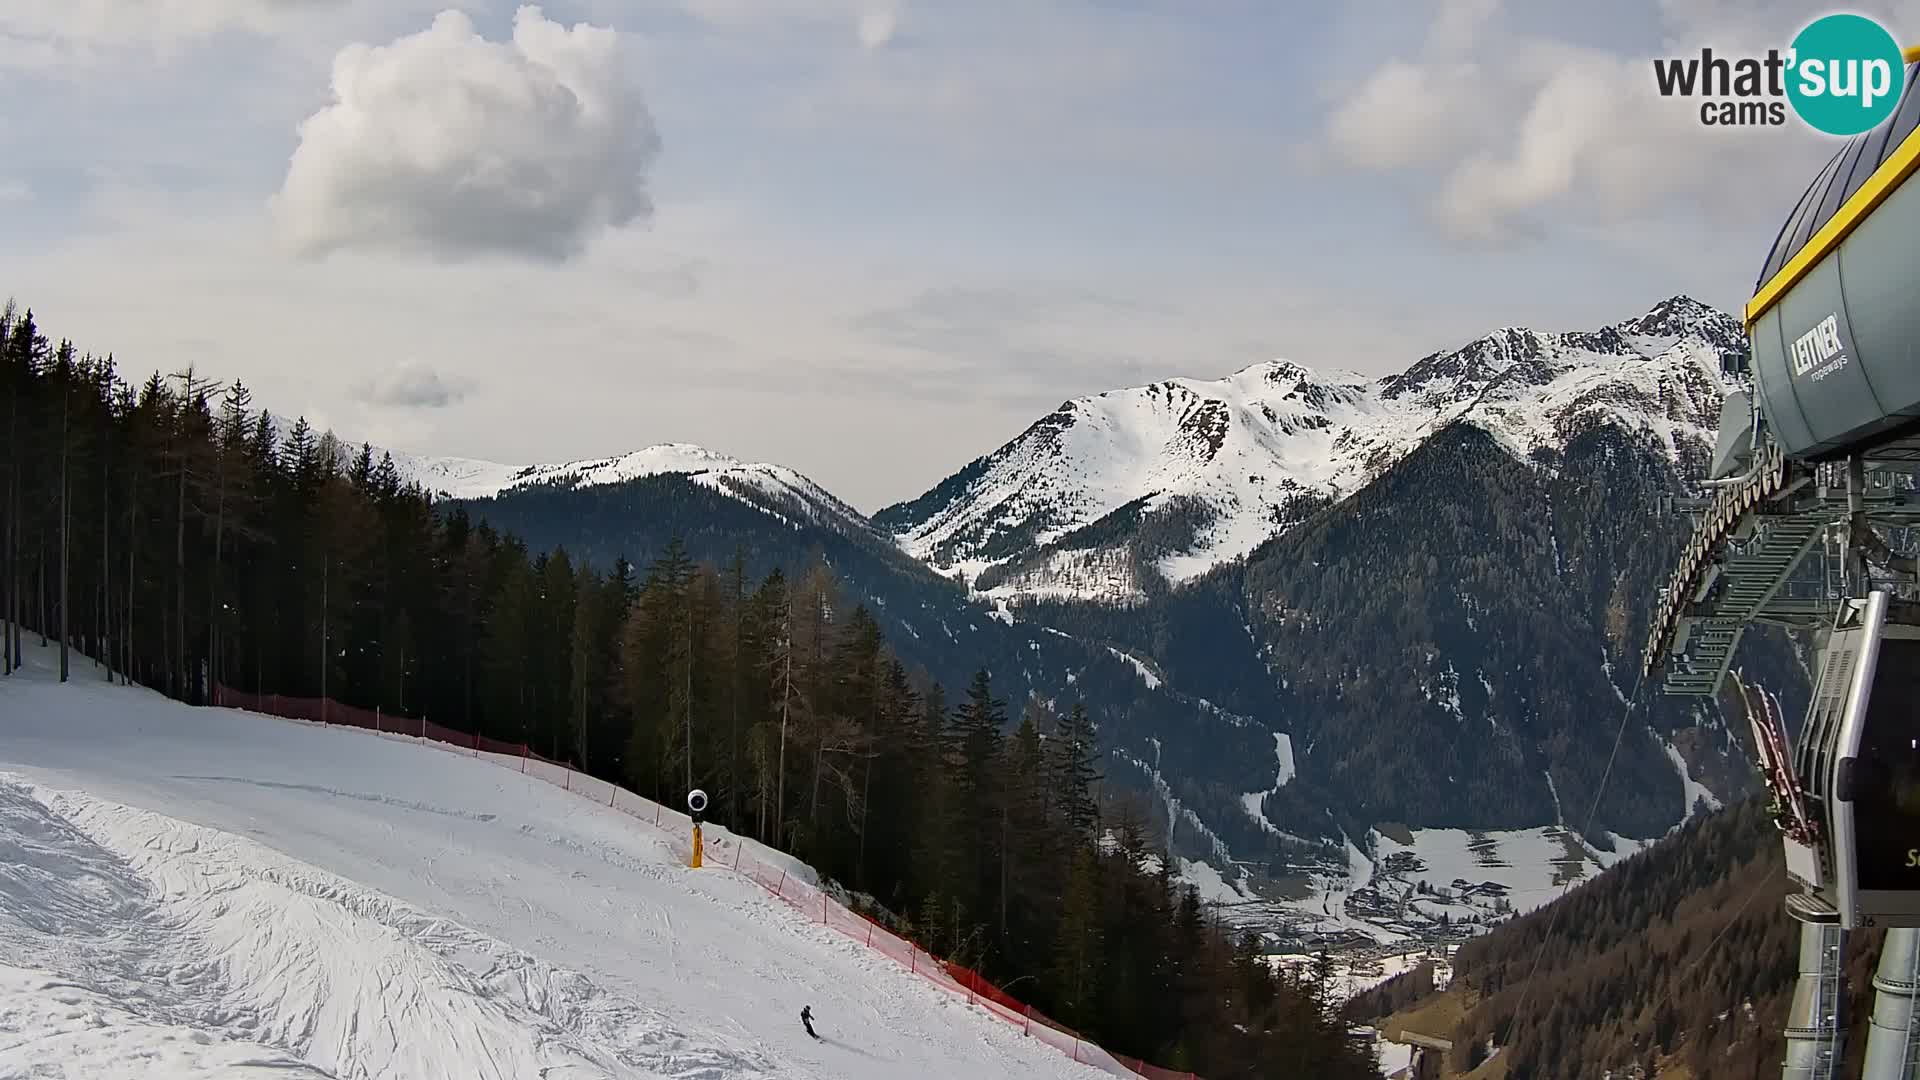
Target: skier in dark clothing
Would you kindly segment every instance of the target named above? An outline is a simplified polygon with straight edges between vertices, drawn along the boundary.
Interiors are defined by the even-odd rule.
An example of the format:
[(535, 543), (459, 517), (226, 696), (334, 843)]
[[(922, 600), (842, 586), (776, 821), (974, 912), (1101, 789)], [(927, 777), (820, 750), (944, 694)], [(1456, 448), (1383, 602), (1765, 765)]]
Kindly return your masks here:
[(821, 1038), (813, 1029), (811, 1025), (811, 1010), (810, 1005), (803, 1007), (800, 1017), (805, 1028), (808, 1034), (818, 1040)]

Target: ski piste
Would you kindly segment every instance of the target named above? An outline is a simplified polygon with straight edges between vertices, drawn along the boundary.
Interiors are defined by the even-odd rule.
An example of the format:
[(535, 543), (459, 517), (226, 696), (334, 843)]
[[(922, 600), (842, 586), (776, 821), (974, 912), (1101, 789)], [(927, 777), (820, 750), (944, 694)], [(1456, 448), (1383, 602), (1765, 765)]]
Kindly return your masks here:
[[(22, 861), (50, 867), (127, 864), (126, 889), (177, 897), (156, 913), (183, 928), (156, 973), (138, 956), (73, 947), (67, 936), (37, 933), (0, 914), (0, 1001), (25, 1006), (80, 967), (136, 984), (153, 979), (163, 1002), (176, 976), (228, 954), (229, 973), (174, 1001), (186, 1014), (259, 1015), (282, 1030), (315, 1030), (301, 1060), (332, 1075), (355, 1070), (445, 1080), (506, 1080), (565, 1065), (581, 1076), (643, 1077), (693, 1059), (740, 1077), (786, 1076), (795, 1046), (770, 1029), (747, 1032), (724, 1016), (782, 1016), (798, 1045), (838, 1047), (852, 1058), (832, 1074), (857, 1080), (915, 1074), (931, 1077), (1138, 1075), (1117, 1057), (1006, 1012), (960, 984), (924, 952), (904, 966), (867, 946), (862, 921), (819, 892), (805, 864), (711, 826), (709, 870), (688, 871), (687, 818), (579, 774), (542, 776), (541, 762), (404, 735), (176, 703), (137, 687), (55, 683), (51, 653), (29, 646), (27, 669), (4, 688), (9, 730), (0, 747), (0, 816), (67, 845), (35, 850)], [(125, 1075), (125, 1053), (154, 1040), (195, 1047), (177, 1009), (144, 1016), (99, 1002), (103, 1027), (70, 1029), (54, 1015), (42, 1022), (69, 1035), (74, 1066)], [(882, 1016), (855, 1051), (793, 1023), (796, 986), (840, 1015)], [(264, 1050), (215, 1027), (204, 1050), (181, 1051), (181, 1060), (209, 1067)], [(389, 1014), (410, 1016), (409, 1037), (398, 1044), (373, 1038)], [(454, 999), (416, 989), (419, 983), (459, 988)], [(18, 1062), (19, 1048), (0, 1051), (0, 1074)], [(227, 881), (244, 883), (245, 897), (221, 898)], [(311, 928), (335, 944), (321, 947), (301, 936)], [(63, 894), (29, 893), (41, 905)]]

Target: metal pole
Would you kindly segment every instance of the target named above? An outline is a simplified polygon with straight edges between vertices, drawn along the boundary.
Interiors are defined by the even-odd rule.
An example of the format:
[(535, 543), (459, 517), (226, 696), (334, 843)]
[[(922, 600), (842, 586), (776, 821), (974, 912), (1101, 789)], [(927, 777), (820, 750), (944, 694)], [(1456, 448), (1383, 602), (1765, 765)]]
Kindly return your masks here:
[(1845, 933), (1836, 923), (1802, 922), (1798, 974), (1785, 1032), (1786, 1051), (1781, 1080), (1830, 1080), (1839, 1075), (1844, 1051), (1844, 997), (1842, 961)]
[(320, 709), (322, 722), (326, 721), (327, 709), (326, 703), (328, 690), (327, 683), (328, 653), (329, 649), (327, 613), (328, 577), (330, 566), (330, 559), (324, 559), (321, 603), (322, 631), (320, 677), (321, 699)]
[(686, 670), (684, 675), (685, 717), (687, 743), (686, 752), (686, 786), (688, 791), (693, 790), (693, 772), (692, 767), (693, 745), (693, 730), (691, 724), (692, 699), (691, 694), (691, 680), (693, 660), (690, 583), (686, 614), (687, 644)]
[(1920, 928), (1889, 928), (1873, 984), (1876, 994), (1866, 1045), (1862, 1080), (1904, 1080), (1920, 1075), (1920, 1011), (1916, 1011), (1916, 992), (1920, 982)]

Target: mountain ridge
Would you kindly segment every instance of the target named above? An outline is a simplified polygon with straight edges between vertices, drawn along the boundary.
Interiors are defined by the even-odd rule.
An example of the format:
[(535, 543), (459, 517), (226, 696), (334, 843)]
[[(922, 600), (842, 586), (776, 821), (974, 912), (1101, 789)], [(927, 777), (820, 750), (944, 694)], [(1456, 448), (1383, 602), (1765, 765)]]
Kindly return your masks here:
[(1505, 327), (1376, 379), (1279, 360), (1262, 361), (1217, 380), (1174, 379), (1070, 399), (1009, 442), (979, 457), (917, 498), (883, 508), (871, 517), (909, 551), (944, 573), (963, 573), (982, 592), (1010, 599), (1056, 597), (1127, 603), (1141, 601), (1160, 584), (1177, 585), (1250, 553), (1315, 509), (1360, 490), (1448, 424), (1463, 420), (1485, 429), (1522, 462), (1562, 449), (1586, 429), (1611, 422), (1652, 431), (1682, 467), (1709, 451), (1722, 389), (1718, 371), (1746, 345), (1733, 318), (1681, 294), (1597, 331), (1555, 332)]

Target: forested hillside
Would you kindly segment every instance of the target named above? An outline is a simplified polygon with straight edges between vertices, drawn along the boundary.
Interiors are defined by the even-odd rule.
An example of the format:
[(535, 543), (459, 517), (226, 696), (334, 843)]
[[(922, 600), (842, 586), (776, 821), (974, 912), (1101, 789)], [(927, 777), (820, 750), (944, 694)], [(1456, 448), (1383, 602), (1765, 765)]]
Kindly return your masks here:
[(192, 371), (125, 383), (113, 361), (49, 339), (28, 312), (0, 314), (0, 607), (7, 629), (4, 671), (16, 667), (27, 631), (59, 642), (63, 677), (80, 663), (199, 704), (217, 682), (256, 692), (328, 696), (519, 741), (665, 801), (694, 783), (713, 793), (715, 819), (803, 856), (942, 953), (971, 965), (1113, 1049), (1210, 1076), (1368, 1076), (1314, 989), (1270, 971), (1247, 941), (1230, 939), (1149, 860), (1134, 823), (1100, 821), (1094, 716), (1072, 702), (1021, 705), (1015, 728), (987, 670), (976, 672), (958, 701), (899, 662), (876, 621), (818, 560), (748, 576), (744, 562), (695, 562), (678, 541), (596, 570), (439, 507), (364, 447), (356, 452), (299, 420), (282, 432), (239, 384), (219, 385)]
[[(1795, 980), (1798, 927), (1781, 908), (1787, 885), (1779, 836), (1759, 798), (1696, 821), (1550, 905), (1461, 947), (1449, 993), (1466, 1011), (1456, 1030), (1449, 1075), (1463, 1075), (1481, 1064), (1495, 1045), (1508, 1080), (1598, 1080), (1625, 1075), (1634, 1067), (1695, 1077), (1736, 1078), (1777, 1076), (1783, 1051), (1782, 1032)], [(1849, 943), (1850, 1042), (1863, 1047), (1880, 932), (1855, 933)], [(1390, 984), (1356, 1006), (1355, 1016), (1409, 1006), (1409, 995)], [(1846, 1077), (1859, 1077), (1860, 1055), (1854, 1052)]]
[[(1130, 788), (1165, 808), (1168, 796), (1196, 814), (1205, 831), (1183, 814), (1173, 840), (1175, 854), (1228, 866), (1214, 840), (1224, 842), (1234, 858), (1283, 864), (1318, 858), (1343, 868), (1347, 858), (1326, 808), (1336, 800), (1309, 786), (1286, 791), (1300, 808), (1287, 819), (1293, 840), (1258, 825), (1242, 808), (1243, 793), (1273, 785), (1272, 692), (1259, 689), (1264, 675), (1241, 634), (1237, 651), (1216, 641), (1219, 625), (1200, 627), (1183, 640), (1189, 656), (1216, 656), (1248, 678), (1249, 689), (1221, 698), (1156, 683), (1110, 648), (1149, 657), (1124, 627), (1099, 625), (1084, 616), (1103, 609), (1069, 607), (1010, 616), (911, 558), (863, 519), (798, 505), (753, 488), (723, 488), (687, 474), (662, 474), (612, 483), (582, 484), (560, 479), (514, 487), (495, 496), (462, 502), (469, 516), (522, 536), (534, 550), (565, 547), (573, 558), (605, 571), (623, 554), (661, 550), (677, 538), (693, 561), (740, 567), (755, 581), (776, 568), (823, 562), (831, 567), (848, 604), (865, 604), (903, 665), (947, 686), (963, 685), (977, 667), (987, 667), (1016, 714), (1031, 699), (1084, 702), (1096, 718), (1110, 788)], [(1185, 590), (1167, 598), (1170, 609), (1185, 603)]]

